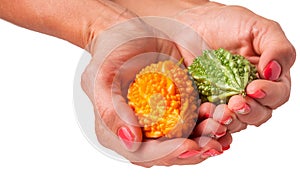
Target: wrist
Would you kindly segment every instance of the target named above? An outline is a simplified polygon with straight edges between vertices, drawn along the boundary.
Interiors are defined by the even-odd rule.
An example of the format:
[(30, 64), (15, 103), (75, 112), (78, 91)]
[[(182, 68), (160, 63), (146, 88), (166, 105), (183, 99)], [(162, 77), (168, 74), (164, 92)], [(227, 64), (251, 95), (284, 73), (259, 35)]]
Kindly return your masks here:
[(116, 24), (123, 22), (129, 19), (134, 18), (137, 16), (126, 9), (112, 2), (106, 1), (99, 1), (100, 5), (101, 4), (94, 14), (92, 12), (92, 15), (87, 17), (86, 27), (83, 33), (83, 47), (89, 50), (88, 48), (91, 43), (95, 38), (98, 35), (102, 32)]
[(92, 40), (94, 35), (106, 29), (110, 26), (134, 15), (130, 14), (125, 8), (119, 6), (111, 1), (105, 0), (55, 0), (47, 1), (25, 0), (19, 1), (1, 0), (0, 9), (0, 18), (25, 28), (60, 38), (61, 39), (68, 41), (84, 49), (88, 43)]

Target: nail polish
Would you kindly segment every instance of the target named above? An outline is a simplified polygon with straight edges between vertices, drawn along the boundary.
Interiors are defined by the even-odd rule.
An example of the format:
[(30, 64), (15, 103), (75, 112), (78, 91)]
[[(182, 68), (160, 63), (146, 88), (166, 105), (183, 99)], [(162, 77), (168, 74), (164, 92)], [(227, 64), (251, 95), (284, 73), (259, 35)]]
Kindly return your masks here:
[(221, 121), (221, 124), (225, 125), (229, 125), (233, 120), (231, 116), (230, 116), (225, 119)]
[(204, 116), (204, 118), (211, 118), (213, 116), (209, 113), (205, 113)]
[(191, 157), (196, 156), (200, 154), (200, 151), (194, 150), (191, 150), (187, 151), (179, 155), (178, 158), (185, 159)]
[(217, 138), (219, 138), (225, 135), (227, 132), (225, 131), (226, 132), (214, 133), (214, 137)]
[(134, 136), (132, 132), (126, 127), (122, 127), (120, 128), (119, 128), (118, 132), (118, 136), (119, 138), (128, 149), (131, 149), (134, 141)]
[(269, 80), (274, 81), (278, 79), (281, 73), (281, 68), (280, 64), (276, 61), (272, 60), (274, 61), (269, 62), (268, 64), (263, 71), (263, 75), (265, 78), (265, 79)]
[(242, 107), (238, 109), (235, 109), (234, 111), (239, 114), (248, 114), (251, 110), (250, 106), (248, 104), (244, 103)]
[(257, 90), (253, 93), (247, 93), (247, 95), (253, 98), (260, 98), (258, 99), (263, 98), (267, 95), (266, 94), (264, 91), (261, 90)]
[(210, 149), (210, 150), (204, 152), (201, 156), (202, 158), (206, 158), (216, 156), (221, 154), (224, 152), (220, 152), (214, 149)]
[(230, 149), (230, 145), (228, 145), (221, 148), (223, 149), (221, 150), (225, 151), (229, 149)]

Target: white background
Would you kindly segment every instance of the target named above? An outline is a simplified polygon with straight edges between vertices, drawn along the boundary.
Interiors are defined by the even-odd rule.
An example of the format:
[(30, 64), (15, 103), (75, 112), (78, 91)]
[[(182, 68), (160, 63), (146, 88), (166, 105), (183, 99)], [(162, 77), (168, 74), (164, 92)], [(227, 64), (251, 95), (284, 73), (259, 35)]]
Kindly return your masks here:
[[(289, 102), (275, 111), (272, 119), (259, 128), (250, 127), (245, 131), (233, 135), (234, 140), (230, 150), (220, 156), (212, 158), (200, 164), (191, 166), (155, 167), (147, 169), (111, 159), (98, 151), (89, 143), (82, 133), (77, 123), (76, 117), (73, 106), (73, 82), (75, 71), (83, 50), (65, 41), (21, 28), (0, 20), (0, 176), (103, 176), (107, 175), (140, 176), (182, 176), (191, 175), (208, 177), (213, 176), (260, 176), (264, 175), (271, 176), (300, 176), (299, 164), (300, 154), (299, 136), (300, 132), (299, 128), (300, 120), (298, 111), (300, 103), (299, 98), (300, 83), (297, 78), (300, 73), (299, 61), (296, 62), (292, 69), (292, 75), (293, 81), (291, 98)], [(267, 0), (219, 0), (223, 3), (242, 5), (263, 16), (279, 22), (290, 40), (299, 51), (300, 47), (299, 22), (298, 18), (300, 14), (296, 1), (290, 0), (281, 1)]]

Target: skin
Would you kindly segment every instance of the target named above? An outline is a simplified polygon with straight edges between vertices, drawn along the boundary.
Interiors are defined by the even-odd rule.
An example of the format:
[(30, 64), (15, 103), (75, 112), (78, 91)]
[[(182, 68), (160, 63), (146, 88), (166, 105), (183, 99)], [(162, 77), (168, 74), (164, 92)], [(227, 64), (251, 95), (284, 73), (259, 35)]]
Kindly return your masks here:
[[(223, 146), (227, 146), (232, 142), (230, 133), (223, 137), (211, 137), (211, 135), (222, 133), (226, 135), (227, 127), (220, 128), (220, 123), (214, 121), (210, 122), (204, 121), (199, 124), (199, 131), (195, 131), (192, 138), (156, 139), (146, 139), (142, 137), (141, 129), (133, 112), (126, 102), (127, 91), (130, 83), (139, 70), (151, 63), (155, 63), (161, 59), (161, 53), (178, 60), (182, 56), (175, 43), (163, 39), (166, 35), (138, 20), (134, 19), (125, 23), (114, 26), (104, 32), (92, 43), (91, 48), (93, 54), (93, 58), (88, 66), (82, 76), (82, 86), (92, 102), (95, 106), (95, 122), (97, 137), (100, 143), (106, 147), (114, 150), (135, 164), (146, 167), (150, 167), (156, 165), (162, 165), (167, 166), (174, 165), (195, 164), (203, 161), (208, 158), (202, 154), (212, 149), (223, 153)], [(124, 143), (120, 138), (119, 131), (125, 127), (131, 133), (131, 139)], [(196, 155), (188, 158), (181, 158), (181, 154), (193, 151), (198, 153)], [(116, 41), (107, 42), (111, 35), (115, 37)], [(114, 43), (123, 44), (115, 48)], [(145, 58), (143, 54), (148, 54)], [(106, 47), (103, 49), (104, 43)], [(108, 47), (109, 51), (105, 51)], [(111, 52), (110, 48), (114, 48)]]
[[(244, 8), (223, 5), (206, 1), (167, 1), (119, 1), (115, 3), (109, 1), (79, 0), (54, 0), (50, 1), (26, 0), (22, 1), (8, 0), (0, 0), (0, 18), (1, 18), (23, 27), (61, 38), (89, 51), (93, 58), (82, 76), (82, 87), (94, 105), (96, 133), (100, 144), (117, 152), (135, 164), (147, 167), (155, 165), (182, 165), (199, 163), (211, 156), (219, 154), (231, 143), (232, 139), (227, 129), (233, 132), (243, 129), (249, 124), (258, 126), (269, 119), (273, 109), (281, 105), (287, 101), (290, 90), (290, 83), (289, 70), (295, 59), (295, 52), (293, 47), (289, 42), (278, 24), (256, 15)], [(147, 15), (168, 16), (190, 26), (203, 37), (210, 47), (214, 48), (223, 47), (246, 56), (257, 65), (260, 75), (264, 79), (264, 71), (269, 62), (275, 60), (279, 63), (281, 68), (280, 77), (276, 78), (276, 82), (263, 80), (259, 80), (248, 85), (247, 92), (254, 92), (259, 89), (265, 91), (265, 97), (258, 99), (237, 97), (232, 97), (228, 105), (214, 107), (208, 104), (201, 106), (200, 110), (206, 110), (203, 115), (210, 115), (209, 118), (198, 116), (203, 119), (196, 127), (191, 138), (179, 138), (167, 140), (151, 140), (143, 139), (140, 128), (137, 123), (133, 113), (126, 104), (123, 89), (128, 81), (128, 76), (123, 74), (118, 75), (122, 70), (122, 66), (133, 57), (146, 52), (162, 53), (178, 59), (182, 57), (186, 58), (186, 66), (190, 63), (193, 56), (192, 52), (186, 50), (177, 44), (163, 39), (165, 35), (142, 22), (132, 21), (127, 27), (114, 31), (112, 26), (136, 17)], [(132, 139), (130, 148), (124, 143), (124, 139), (120, 138), (119, 129), (126, 127)], [(217, 33), (218, 25), (225, 26), (223, 19), (230, 19), (231, 28), (224, 28), (223, 33)], [(245, 103), (251, 108), (246, 114), (235, 110)], [(133, 40), (126, 39), (131, 37), (136, 38), (137, 33), (143, 36), (150, 34), (151, 38), (144, 37)], [(232, 122), (226, 127), (224, 123), (228, 116), (232, 116)], [(127, 41), (118, 47), (114, 46), (114, 42), (124, 41), (124, 36)], [(225, 36), (221, 35), (225, 33), (228, 40), (215, 40)], [(154, 61), (159, 59), (161, 55), (152, 55)], [(226, 34), (238, 35), (238, 41), (231, 36)], [(211, 23), (212, 19), (219, 23)], [(275, 48), (280, 44), (281, 49)], [(103, 41), (110, 41), (103, 45)], [(236, 26), (233, 31), (231, 26)], [(109, 51), (108, 55), (102, 55)], [(194, 7), (198, 8), (186, 10)]]
[[(115, 2), (131, 10), (140, 16), (163, 16), (173, 18), (190, 26), (205, 40), (210, 48), (216, 49), (221, 47), (236, 53), (243, 55), (256, 65), (261, 79), (251, 82), (246, 89), (248, 96), (244, 97), (240, 96), (233, 96), (229, 101), (228, 105), (219, 105), (215, 111), (217, 111), (212, 118), (218, 121), (227, 117), (232, 117), (232, 121), (228, 128), (231, 132), (236, 132), (244, 129), (249, 125), (259, 126), (271, 118), (273, 110), (288, 101), (290, 93), (291, 85), (290, 73), (289, 71), (295, 60), (296, 53), (293, 46), (286, 37), (279, 24), (273, 21), (260, 16), (243, 7), (237, 6), (229, 6), (205, 0), (193, 1), (178, 1), (178, 3), (168, 0), (164, 1), (148, 0), (139, 1), (129, 0), (116, 0)], [(278, 65), (276, 72), (274, 70), (273, 76), (278, 75), (275, 77), (269, 77), (268, 72), (268, 66), (270, 63), (274, 64), (274, 60)], [(181, 49), (184, 58), (192, 59), (195, 55)], [(253, 94), (258, 92), (264, 94)]]
[[(166, 35), (162, 32), (157, 30), (146, 24), (141, 19), (137, 19), (137, 15), (125, 8), (113, 2), (101, 0), (96, 1), (92, 0), (54, 0), (50, 1), (34, 0), (25, 0), (21, 1), (11, 0), (0, 0), (0, 18), (25, 28), (60, 38), (68, 41), (73, 44), (85, 49), (91, 53), (92, 59), (84, 72), (82, 76), (82, 87), (90, 99), (94, 106), (95, 118), (95, 128), (98, 140), (104, 146), (117, 152), (134, 164), (146, 167), (150, 167), (156, 165), (183, 165), (200, 163), (209, 157), (223, 152), (223, 147), (227, 147), (232, 143), (231, 135), (227, 131), (227, 127), (219, 128), (221, 124), (213, 120), (201, 122), (191, 138), (177, 138), (168, 140), (160, 139), (144, 139), (140, 128), (133, 112), (126, 103), (124, 91), (135, 72), (143, 66), (139, 65), (129, 71), (121, 67), (133, 57), (142, 54), (151, 52), (154, 53), (147, 62), (154, 62), (160, 59), (161, 53), (179, 60), (182, 56), (182, 53), (175, 43), (165, 39)], [(127, 142), (123, 140), (119, 132), (122, 127), (126, 129), (131, 137), (130, 146), (126, 146)], [(213, 134), (221, 133), (217, 131), (222, 131), (222, 137), (217, 137)], [(120, 26), (113, 26), (126, 21), (126, 23)]]

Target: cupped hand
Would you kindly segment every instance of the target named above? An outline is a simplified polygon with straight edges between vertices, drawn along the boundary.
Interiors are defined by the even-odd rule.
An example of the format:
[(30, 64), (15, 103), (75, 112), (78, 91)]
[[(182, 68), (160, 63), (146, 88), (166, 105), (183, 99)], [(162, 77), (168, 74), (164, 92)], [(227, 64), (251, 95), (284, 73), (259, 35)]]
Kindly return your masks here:
[(82, 87), (90, 99), (94, 106), (95, 122), (95, 128), (98, 141), (104, 146), (115, 151), (133, 163), (139, 165), (146, 167), (150, 167), (154, 165), (178, 165), (199, 163), (211, 156), (220, 154), (223, 150), (223, 146), (228, 146), (231, 142), (231, 137), (228, 133), (222, 139), (219, 135), (218, 138), (207, 136), (200, 134), (202, 127), (210, 126), (210, 123), (200, 126), (200, 131), (193, 134), (193, 138), (153, 139), (148, 139), (144, 138), (140, 126), (134, 113), (127, 103), (126, 96), (129, 85), (140, 70), (149, 64), (168, 59), (180, 59), (181, 55), (175, 43), (171, 42), (166, 35), (143, 22), (141, 18), (134, 18), (118, 24), (99, 34), (88, 47), (92, 55), (92, 59), (82, 75)]
[(210, 48), (214, 49), (223, 48), (242, 55), (249, 59), (252, 63), (256, 65), (259, 73), (260, 79), (251, 82), (246, 88), (247, 96), (233, 96), (229, 101), (228, 105), (219, 105), (216, 110), (218, 112), (214, 118), (218, 119), (232, 117), (232, 122), (229, 128), (232, 132), (238, 131), (244, 129), (248, 124), (258, 126), (267, 121), (272, 115), (272, 111), (286, 102), (289, 98), (291, 86), (290, 69), (295, 60), (295, 50), (293, 46), (286, 37), (279, 24), (271, 20), (262, 17), (245, 8), (238, 6), (228, 6), (212, 2), (209, 2), (181, 12), (176, 15), (176, 19), (190, 26), (198, 32), (204, 39)]
[[(229, 111), (232, 116), (232, 124), (229, 128), (234, 132), (244, 129), (248, 124), (258, 126), (267, 121), (272, 116), (272, 111), (286, 102), (289, 98), (291, 87), (290, 69), (294, 62), (296, 54), (293, 46), (286, 37), (283, 31), (278, 23), (260, 16), (241, 6), (229, 6), (206, 0), (190, 1), (182, 0), (174, 2), (170, 0), (160, 1), (156, 1), (146, 0), (141, 2), (132, 0), (113, 0), (141, 16), (162, 16), (175, 19), (184, 24), (183, 26), (187, 25), (194, 29), (205, 41), (209, 48), (213, 49), (224, 48), (232, 52), (243, 55), (256, 65), (259, 73), (260, 79), (250, 83), (246, 89), (248, 97), (235, 96), (230, 99), (228, 106), (222, 106), (216, 110), (222, 114), (221, 108), (223, 108), (224, 116), (228, 116)], [(182, 55), (186, 60), (187, 65), (191, 64), (195, 56), (199, 55), (201, 49), (203, 49), (202, 44), (194, 40), (189, 33), (182, 33), (185, 35), (180, 35), (180, 41), (188, 41), (189, 45), (193, 45), (195, 50), (189, 51), (180, 45), (178, 47)]]

